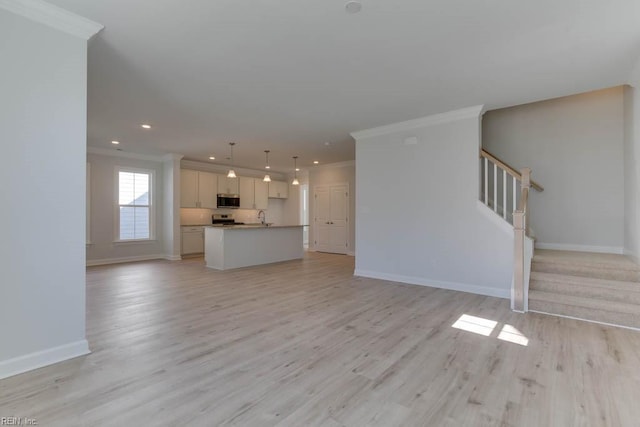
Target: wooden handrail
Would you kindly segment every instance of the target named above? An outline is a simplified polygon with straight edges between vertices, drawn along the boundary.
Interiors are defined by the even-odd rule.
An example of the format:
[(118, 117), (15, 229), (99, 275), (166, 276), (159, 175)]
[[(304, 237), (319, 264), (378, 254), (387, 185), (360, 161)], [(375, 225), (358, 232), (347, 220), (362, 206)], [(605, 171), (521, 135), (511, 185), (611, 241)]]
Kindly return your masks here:
[[(490, 153), (484, 149), (481, 149), (480, 153), (480, 157), (486, 158), (490, 160), (499, 166), (503, 169), (510, 175), (515, 178), (521, 180), (522, 178), (521, 173)], [(540, 192), (544, 191), (544, 188), (533, 180), (531, 180), (531, 186), (536, 190)]]

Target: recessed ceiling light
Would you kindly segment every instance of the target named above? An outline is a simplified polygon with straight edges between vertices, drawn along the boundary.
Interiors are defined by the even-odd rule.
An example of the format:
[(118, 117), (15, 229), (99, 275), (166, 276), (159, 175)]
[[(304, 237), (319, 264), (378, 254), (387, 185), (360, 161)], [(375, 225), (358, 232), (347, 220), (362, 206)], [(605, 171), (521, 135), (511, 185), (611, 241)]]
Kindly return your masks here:
[(324, 144), (325, 146), (329, 146), (332, 144), (329, 142), (325, 142)]
[(264, 167), (266, 168), (264, 169), (270, 169), (270, 166), (268, 165)]
[(319, 165), (319, 161), (315, 160), (317, 161), (313, 161), (313, 163), (317, 165), (318, 163)]
[(114, 140), (110, 142), (115, 145), (119, 145), (121, 143), (118, 141)]
[(141, 127), (145, 129), (151, 129), (151, 125), (147, 124), (142, 124)]
[(355, 1), (350, 1), (346, 3), (345, 8), (346, 12), (350, 14), (355, 14), (361, 11), (362, 7), (362, 3)]
[(300, 168), (297, 168), (294, 170), (299, 171), (300, 171)]
[(210, 160), (215, 160), (215, 157), (214, 156), (210, 156), (209, 159)]

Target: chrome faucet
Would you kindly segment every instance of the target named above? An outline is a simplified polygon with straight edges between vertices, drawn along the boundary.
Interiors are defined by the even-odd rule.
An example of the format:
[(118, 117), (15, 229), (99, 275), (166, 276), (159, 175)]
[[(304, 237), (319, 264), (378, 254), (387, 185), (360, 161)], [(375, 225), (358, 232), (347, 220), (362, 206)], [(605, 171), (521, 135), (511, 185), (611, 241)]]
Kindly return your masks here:
[(258, 213), (258, 219), (261, 219), (261, 224), (265, 224), (266, 220), (266, 213), (262, 210), (261, 209)]

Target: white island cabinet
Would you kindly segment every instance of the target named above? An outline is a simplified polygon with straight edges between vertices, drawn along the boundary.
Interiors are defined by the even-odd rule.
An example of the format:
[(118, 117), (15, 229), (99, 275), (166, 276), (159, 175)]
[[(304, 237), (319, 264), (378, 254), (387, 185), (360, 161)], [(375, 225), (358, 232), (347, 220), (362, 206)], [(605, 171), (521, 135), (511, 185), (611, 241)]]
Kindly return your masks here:
[(213, 227), (205, 227), (205, 259), (207, 267), (219, 270), (223, 270), (278, 262), (303, 258), (303, 226), (247, 226)]

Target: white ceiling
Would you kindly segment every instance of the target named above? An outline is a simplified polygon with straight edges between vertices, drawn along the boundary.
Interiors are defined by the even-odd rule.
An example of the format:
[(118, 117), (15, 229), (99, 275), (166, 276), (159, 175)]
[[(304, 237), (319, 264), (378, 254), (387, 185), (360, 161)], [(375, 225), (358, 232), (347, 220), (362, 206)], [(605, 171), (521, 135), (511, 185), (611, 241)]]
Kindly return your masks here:
[[(264, 166), (264, 149), (270, 149), (273, 170), (291, 170), (293, 155), (300, 155), (299, 164), (307, 168), (315, 158), (325, 163), (354, 159), (354, 145), (350, 132), (479, 104), (493, 109), (618, 85), (627, 82), (631, 67), (640, 54), (640, 4), (639, 0), (363, 0), (362, 12), (353, 16), (344, 11), (345, 0), (182, 0), (49, 0), (52, 3), (105, 25), (105, 29), (89, 44), (89, 146), (112, 148), (111, 139), (120, 140), (122, 150), (147, 153), (180, 153), (193, 160), (205, 160), (212, 154), (224, 162), (229, 152), (228, 141), (236, 141), (235, 164), (259, 169)], [(145, 121), (154, 126), (147, 132), (138, 126)]]

